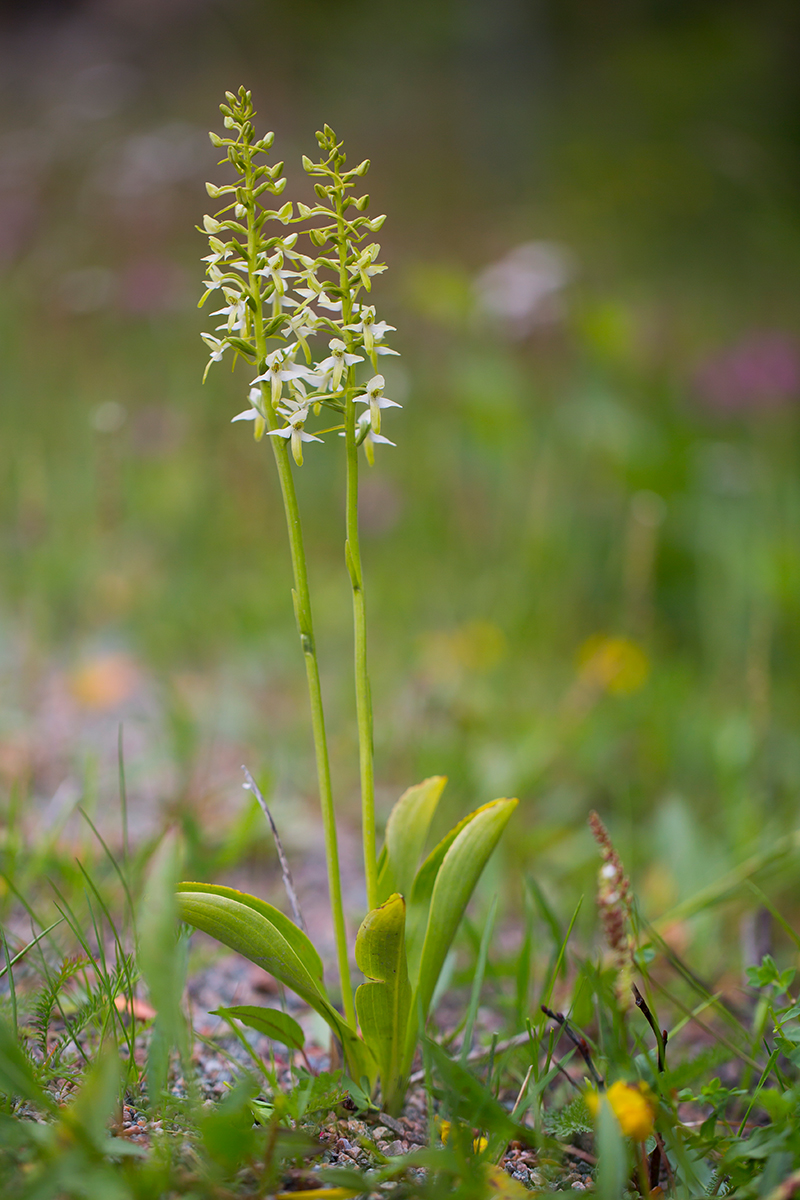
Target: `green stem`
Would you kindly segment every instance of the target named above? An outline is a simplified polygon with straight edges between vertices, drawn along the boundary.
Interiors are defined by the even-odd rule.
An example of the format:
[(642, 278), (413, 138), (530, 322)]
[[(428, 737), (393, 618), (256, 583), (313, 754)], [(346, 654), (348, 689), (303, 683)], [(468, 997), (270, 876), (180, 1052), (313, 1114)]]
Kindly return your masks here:
[(366, 612), (358, 526), (358, 450), (355, 438), (355, 408), (352, 398), (346, 400), (345, 421), (347, 472), (346, 495), (346, 559), (353, 592), (354, 644), (355, 681), (362, 808), (362, 834), (368, 910), (378, 907), (377, 864), (374, 788), (374, 762), (371, 695), (367, 658)]
[[(345, 556), (353, 590), (354, 658), (362, 817), (362, 839), (368, 911), (378, 907), (377, 859), (375, 809), (373, 726), (371, 692), (368, 669), (366, 613), (358, 522), (358, 447), (356, 441), (356, 416), (353, 395), (354, 387), (353, 368), (348, 368), (345, 391), (346, 488), (346, 533)], [(344, 212), (344, 188), (337, 170), (336, 177), (336, 212), (338, 231), (337, 243), (343, 308), (343, 327), (352, 323), (352, 295), (349, 287), (346, 267), (348, 251), (347, 236)]]
[[(319, 796), (323, 822), (329, 891), (342, 999), (346, 1019), (355, 1029), (356, 1017), (350, 972), (342, 895), (336, 824), (321, 688), (316, 654), (307, 566), (300, 516), (287, 442), (283, 438), (271, 437), (271, 442), (282, 494), (291, 554), (294, 583), (293, 596), (297, 625), (305, 661), (317, 771)], [(265, 358), (267, 351), (259, 280), (255, 273), (257, 267), (258, 235), (252, 210), (248, 220), (248, 257), (250, 292), (254, 303), (253, 329), (259, 363)], [(272, 407), (269, 389), (262, 384), (262, 404), (268, 429), (278, 428), (278, 422)], [(247, 191), (252, 195), (252, 167), (248, 162), (246, 174)]]
[[(356, 1019), (349, 965), (341, 885), (337, 835), (321, 689), (314, 637), (310, 596), (302, 528), (287, 443), (284, 439), (270, 438), (279, 477), (287, 524), (295, 585), (293, 595), (298, 631), (305, 660), (317, 770), (320, 801), (323, 820), (330, 897), (343, 1004), (347, 1021), (355, 1028)], [(271, 416), (269, 398), (265, 397), (267, 412)], [(272, 429), (277, 424), (272, 416)]]

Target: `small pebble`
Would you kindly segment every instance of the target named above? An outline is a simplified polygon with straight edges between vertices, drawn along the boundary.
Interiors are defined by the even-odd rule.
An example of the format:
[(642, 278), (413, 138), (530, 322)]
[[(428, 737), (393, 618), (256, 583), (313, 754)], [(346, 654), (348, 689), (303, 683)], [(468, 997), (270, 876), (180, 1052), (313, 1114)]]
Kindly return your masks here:
[(388, 1145), (384, 1153), (389, 1157), (396, 1157), (404, 1153), (403, 1142), (398, 1139), (388, 1144)]

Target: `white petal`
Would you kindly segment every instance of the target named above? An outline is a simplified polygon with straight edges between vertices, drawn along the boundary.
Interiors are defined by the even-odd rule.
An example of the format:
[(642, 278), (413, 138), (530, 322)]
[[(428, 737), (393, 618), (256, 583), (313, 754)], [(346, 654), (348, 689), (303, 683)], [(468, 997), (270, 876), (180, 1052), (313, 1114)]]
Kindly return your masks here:
[(238, 414), (231, 419), (231, 423), (246, 420), (255, 420), (261, 415), (254, 407)]

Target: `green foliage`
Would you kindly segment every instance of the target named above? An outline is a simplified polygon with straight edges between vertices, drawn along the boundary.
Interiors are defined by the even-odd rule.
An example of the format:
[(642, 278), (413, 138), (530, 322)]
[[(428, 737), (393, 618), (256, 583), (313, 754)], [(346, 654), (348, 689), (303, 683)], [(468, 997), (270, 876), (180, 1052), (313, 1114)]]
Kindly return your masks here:
[(302, 1029), (296, 1021), (283, 1011), (258, 1006), (242, 1005), (243, 1006), (224, 1007), (213, 1010), (213, 1014), (227, 1018), (235, 1018), (247, 1026), (282, 1044), (291, 1049), (303, 1050), (305, 1039)]
[(322, 977), (322, 964), (318, 954), (305, 934), (277, 909), (255, 897), (224, 887), (183, 882), (178, 891), (179, 914), (182, 920), (216, 938), (271, 973), (299, 995), (326, 1020), (342, 1043), (350, 1070), (359, 1080), (363, 1074), (374, 1079), (375, 1065), (370, 1051), (332, 1005), (326, 994)]
[(436, 808), (447, 781), (444, 776), (435, 776), (409, 788), (394, 805), (386, 824), (385, 843), (379, 861), (379, 895), (382, 903), (393, 892), (398, 892), (404, 897), (410, 897), (419, 862)]
[(395, 893), (378, 908), (371, 911), (361, 924), (356, 940), (355, 951), (356, 963), (367, 979), (356, 991), (356, 1011), (362, 1036), (372, 1052), (378, 1065), (383, 1106), (388, 1113), (395, 1113), (401, 1109), (406, 1085), (403, 1059), (412, 1001), (405, 947), (405, 903), (402, 896)]

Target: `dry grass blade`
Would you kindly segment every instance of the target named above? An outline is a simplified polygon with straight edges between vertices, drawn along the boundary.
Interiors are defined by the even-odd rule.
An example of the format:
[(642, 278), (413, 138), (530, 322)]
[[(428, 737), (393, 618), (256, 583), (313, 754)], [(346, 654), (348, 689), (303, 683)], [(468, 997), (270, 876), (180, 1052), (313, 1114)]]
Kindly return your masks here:
[(284, 886), (291, 906), (294, 919), (296, 923), (303, 931), (307, 932), (295, 890), (290, 869), (275, 822), (261, 792), (248, 769), (242, 764), (242, 770), (245, 776), (246, 781), (243, 787), (254, 795), (269, 824), (275, 844), (281, 869)]

